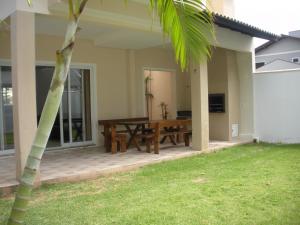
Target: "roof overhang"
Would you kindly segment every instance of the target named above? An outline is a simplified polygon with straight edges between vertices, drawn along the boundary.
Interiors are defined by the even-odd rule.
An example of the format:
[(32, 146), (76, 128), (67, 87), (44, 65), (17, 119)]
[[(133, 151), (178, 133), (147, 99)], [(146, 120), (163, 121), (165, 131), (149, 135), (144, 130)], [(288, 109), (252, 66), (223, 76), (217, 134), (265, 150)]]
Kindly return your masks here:
[(273, 33), (271, 33), (256, 27), (237, 20), (220, 14), (214, 13), (213, 12), (214, 22), (215, 24), (221, 27), (229, 29), (238, 32), (254, 37), (260, 38), (272, 41), (274, 41), (281, 37)]

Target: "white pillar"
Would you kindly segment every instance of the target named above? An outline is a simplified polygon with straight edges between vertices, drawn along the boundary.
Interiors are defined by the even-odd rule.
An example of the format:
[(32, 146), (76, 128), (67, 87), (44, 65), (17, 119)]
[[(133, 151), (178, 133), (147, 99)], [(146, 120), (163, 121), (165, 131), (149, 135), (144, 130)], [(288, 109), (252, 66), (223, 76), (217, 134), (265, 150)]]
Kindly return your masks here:
[(208, 150), (209, 142), (209, 125), (208, 102), (208, 78), (207, 63), (206, 61), (200, 64), (191, 66), (191, 87), (192, 109), (192, 148), (195, 150)]
[(20, 11), (16, 11), (11, 17), (11, 51), (12, 73), (13, 99), (14, 136), (14, 140), (16, 155), (16, 164), (17, 180), (21, 175), (25, 166), (26, 160), (34, 137), (37, 125), (36, 108), (36, 99), (35, 76), (35, 28), (34, 13)]

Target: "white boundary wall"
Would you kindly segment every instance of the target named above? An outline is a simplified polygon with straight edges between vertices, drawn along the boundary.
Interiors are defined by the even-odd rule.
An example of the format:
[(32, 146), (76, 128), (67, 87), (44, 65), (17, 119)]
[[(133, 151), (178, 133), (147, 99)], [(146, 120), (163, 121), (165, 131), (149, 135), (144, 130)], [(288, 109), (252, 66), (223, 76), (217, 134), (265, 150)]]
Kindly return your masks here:
[(281, 71), (263, 72), (254, 74), (254, 104), (255, 126), (255, 137), (259, 138), (259, 140), (267, 142), (286, 143), (300, 143), (300, 70), (287, 70), (285, 71)]

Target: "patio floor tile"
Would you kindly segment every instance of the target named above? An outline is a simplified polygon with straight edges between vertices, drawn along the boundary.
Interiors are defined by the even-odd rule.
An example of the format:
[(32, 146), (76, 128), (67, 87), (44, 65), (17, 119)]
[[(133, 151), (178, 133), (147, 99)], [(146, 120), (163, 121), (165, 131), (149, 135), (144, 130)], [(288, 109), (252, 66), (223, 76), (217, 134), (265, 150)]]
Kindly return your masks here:
[[(74, 181), (83, 179), (94, 178), (100, 175), (120, 171), (125, 171), (129, 169), (136, 168), (144, 165), (172, 159), (179, 158), (201, 153), (201, 152), (194, 151), (189, 147), (185, 147), (184, 145), (172, 146), (164, 145), (158, 155), (152, 153), (150, 154), (144, 151), (140, 152), (135, 149), (130, 149), (124, 153), (118, 153), (113, 155), (104, 151), (104, 148), (91, 147), (58, 151), (46, 152), (41, 164), (41, 180), (43, 183), (48, 182), (53, 182)], [(18, 183), (15, 177), (15, 160), (14, 156), (2, 156), (0, 159), (0, 188), (3, 188), (17, 185)], [(210, 142), (209, 150), (215, 150), (228, 147), (248, 142), (251, 140), (239, 140), (241, 139), (231, 142)]]

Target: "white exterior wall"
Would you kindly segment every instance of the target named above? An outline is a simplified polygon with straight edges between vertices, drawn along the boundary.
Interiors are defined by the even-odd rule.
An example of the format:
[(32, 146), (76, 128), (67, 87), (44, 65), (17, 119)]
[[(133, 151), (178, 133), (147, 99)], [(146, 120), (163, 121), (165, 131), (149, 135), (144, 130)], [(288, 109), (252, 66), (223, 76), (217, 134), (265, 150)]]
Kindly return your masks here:
[(259, 138), (261, 141), (283, 143), (300, 143), (300, 90), (299, 86), (300, 82), (300, 70), (293, 71), (269, 72), (254, 74), (254, 93), (255, 115), (255, 136)]
[(253, 97), (253, 81), (252, 77), (254, 60), (251, 53), (243, 52), (237, 52), (236, 58), (237, 62), (237, 66), (239, 77), (240, 87), (240, 114), (239, 135), (242, 137), (252, 137), (254, 132), (254, 120)]

